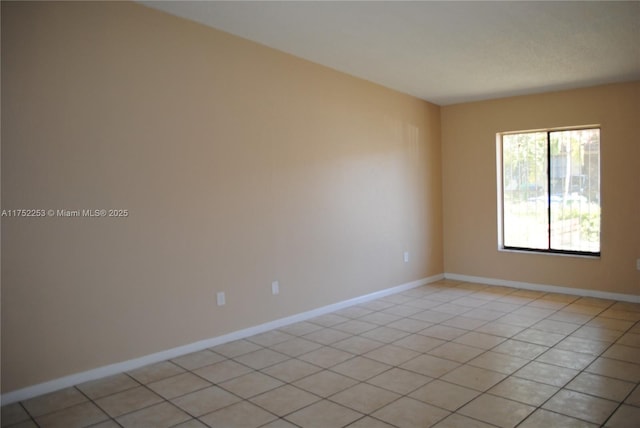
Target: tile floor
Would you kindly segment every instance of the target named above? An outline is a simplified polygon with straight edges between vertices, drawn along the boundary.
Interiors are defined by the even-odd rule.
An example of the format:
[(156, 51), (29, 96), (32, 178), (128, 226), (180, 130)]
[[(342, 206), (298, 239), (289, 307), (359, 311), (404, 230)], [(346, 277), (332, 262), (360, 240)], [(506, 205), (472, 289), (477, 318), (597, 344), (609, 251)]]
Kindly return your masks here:
[(528, 291), (444, 280), (224, 345), (2, 407), (2, 427), (153, 427), (216, 427), (229, 428), (280, 427), (448, 428), (459, 427), (640, 427), (640, 304)]

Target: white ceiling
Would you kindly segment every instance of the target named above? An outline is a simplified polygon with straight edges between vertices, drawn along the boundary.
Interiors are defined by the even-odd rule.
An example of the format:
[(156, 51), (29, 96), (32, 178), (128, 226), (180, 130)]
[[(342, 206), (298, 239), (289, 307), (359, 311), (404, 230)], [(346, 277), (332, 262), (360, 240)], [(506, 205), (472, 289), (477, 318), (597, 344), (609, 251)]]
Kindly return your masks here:
[(210, 26), (332, 68), (441, 105), (507, 96), (581, 87), (613, 82), (640, 80), (640, 2), (536, 2), (522, 1), (500, 2), (416, 2), (388, 1), (384, 2), (280, 1), (245, 2), (191, 1), (141, 1), (145, 5)]

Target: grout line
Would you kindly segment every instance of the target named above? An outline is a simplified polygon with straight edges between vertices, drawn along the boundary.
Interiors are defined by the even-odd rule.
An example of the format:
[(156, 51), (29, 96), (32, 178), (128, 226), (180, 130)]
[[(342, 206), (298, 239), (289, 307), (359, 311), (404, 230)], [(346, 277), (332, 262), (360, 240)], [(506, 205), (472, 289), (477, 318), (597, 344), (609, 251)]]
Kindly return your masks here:
[[(348, 389), (364, 383), (400, 395), (380, 408), (387, 406), (403, 398), (413, 398), (408, 396), (416, 391), (435, 380), (439, 380), (451, 372), (465, 366), (474, 367), (470, 362), (490, 352), (496, 352), (495, 348), (510, 340), (543, 347), (547, 349), (532, 358), (524, 358), (528, 361), (521, 367), (508, 374), (502, 373), (492, 369), (477, 367), (477, 368), (500, 374), (506, 377), (485, 390), (481, 391), (461, 385), (457, 385), (479, 393), (476, 397), (461, 405), (454, 411), (442, 408), (452, 415), (469, 403), (485, 394), (509, 400), (535, 408), (532, 412), (517, 425), (522, 424), (560, 392), (564, 390), (573, 391), (566, 387), (583, 372), (612, 379), (621, 380), (612, 377), (586, 371), (598, 358), (610, 358), (602, 356), (616, 344), (619, 340), (639, 325), (639, 321), (632, 322), (626, 319), (611, 318), (601, 315), (618, 303), (614, 301), (605, 306), (593, 305), (578, 302), (584, 299), (577, 298), (556, 308), (543, 308), (545, 307), (529, 306), (539, 300), (543, 300), (550, 293), (542, 294), (527, 302), (519, 303), (501, 301), (509, 296), (520, 297), (516, 295), (522, 291), (514, 289), (493, 299), (486, 299), (486, 303), (471, 307), (454, 303), (457, 299), (474, 298), (473, 295), (492, 287), (486, 287), (476, 290), (464, 289), (464, 293), (453, 293), (462, 283), (457, 285), (441, 287), (436, 284), (425, 285), (424, 288), (438, 288), (428, 293), (416, 293), (420, 288), (415, 289), (352, 306), (351, 308), (361, 307), (369, 312), (358, 314), (358, 311), (351, 311), (353, 315), (345, 316), (345, 321), (330, 325), (314, 324), (313, 318), (302, 322), (308, 322), (320, 328), (303, 334), (292, 334), (278, 329), (270, 330), (280, 332), (290, 336), (284, 341), (263, 345), (257, 342), (253, 342), (250, 337), (241, 340), (246, 340), (250, 343), (257, 345), (259, 349), (243, 353), (230, 357), (217, 353), (213, 347), (207, 349), (225, 359), (204, 366), (188, 369), (170, 360), (165, 360), (185, 371), (143, 384), (128, 373), (123, 373), (139, 385), (99, 397), (93, 400), (76, 385), (71, 386), (107, 415), (110, 420), (120, 425), (117, 421), (108, 414), (97, 404), (97, 400), (127, 391), (140, 386), (161, 397), (162, 401), (124, 414), (118, 417), (145, 409), (163, 403), (168, 403), (178, 408), (183, 412), (196, 420), (213, 412), (196, 417), (185, 410), (173, 404), (171, 400), (214, 386), (218, 387), (239, 398), (239, 401), (230, 405), (234, 405), (244, 401), (263, 409), (282, 421), (287, 416), (322, 401), (326, 400), (362, 414), (360, 410), (352, 409), (346, 405), (330, 400), (335, 396)], [(314, 396), (319, 400), (281, 416), (276, 414), (250, 400), (255, 397), (283, 386), (291, 386), (298, 388), (294, 383), (319, 373), (326, 371), (355, 380), (355, 384), (325, 397), (306, 390), (304, 391)], [(537, 406), (503, 397), (488, 392), (490, 389), (512, 377), (522, 379), (515, 374), (520, 370), (534, 362), (550, 365), (561, 369), (576, 370), (576, 374), (561, 386), (549, 385), (559, 389), (543, 402)], [(570, 337), (593, 341), (593, 339), (573, 335), (584, 327), (609, 330), (605, 325), (587, 325), (597, 318), (602, 318), (617, 321), (631, 322), (625, 330), (612, 330), (619, 333), (614, 340), (606, 340), (607, 346), (596, 354), (584, 353), (593, 357), (592, 361), (585, 365), (580, 370), (537, 360), (551, 350), (560, 348), (556, 348), (560, 343)], [(395, 369), (406, 370), (410, 372), (416, 372), (400, 367), (406, 363), (422, 355), (427, 355), (455, 362), (457, 367), (437, 377), (422, 375), (431, 379), (427, 382), (403, 394), (386, 388), (382, 386), (375, 385), (368, 383), (374, 378)], [(306, 336), (318, 331), (332, 330), (338, 332), (342, 331), (333, 328), (341, 324), (353, 321), (369, 322), (361, 319), (374, 314), (384, 314), (400, 317), (385, 324), (371, 323), (373, 328), (356, 333), (350, 332), (342, 332), (349, 335), (345, 338), (325, 343), (318, 342), (306, 337)], [(241, 397), (231, 391), (227, 390), (220, 384), (251, 373), (258, 373), (278, 380), (282, 385), (259, 394), (246, 398)], [(516, 333), (506, 336), (477, 331), (490, 323), (500, 323), (500, 320), (524, 308), (531, 308), (535, 310), (550, 311), (547, 315), (526, 326), (511, 324), (505, 324), (522, 329)], [(194, 375), (206, 381), (208, 386), (168, 399), (156, 393), (148, 387), (149, 384), (182, 375), (188, 373)], [(390, 366), (381, 372), (362, 380), (340, 373), (334, 372), (332, 369), (339, 365), (360, 357)], [(251, 370), (247, 373), (227, 379), (219, 383), (215, 383), (199, 375), (194, 371), (225, 361), (231, 361), (244, 366)], [(279, 364), (296, 360), (318, 367), (318, 371), (287, 382), (262, 371)], [(415, 357), (397, 364), (390, 364), (367, 357), (366, 354), (387, 346), (396, 346), (418, 353)], [(328, 348), (351, 354), (351, 357), (330, 366), (324, 367), (298, 358), (323, 348)], [(283, 355), (287, 358), (256, 370), (236, 359), (248, 354), (266, 349)], [(457, 344), (470, 347), (482, 351), (477, 355), (463, 362), (446, 357), (429, 354), (433, 351), (448, 344)], [(298, 339), (307, 340), (319, 344), (319, 348), (294, 356), (272, 349), (282, 343)], [(489, 348), (482, 348), (455, 341), (468, 333), (479, 333), (498, 337), (503, 340)], [(423, 352), (395, 344), (403, 339), (414, 335), (419, 335), (430, 339), (441, 340), (442, 343)], [(493, 309), (484, 309), (502, 314), (494, 319), (481, 319), (463, 316), (467, 313), (481, 308), (496, 302), (517, 306), (507, 312), (500, 311)], [(567, 313), (583, 316), (586, 320), (579, 323), (570, 322), (552, 319), (553, 316), (563, 311), (567, 314), (566, 308), (574, 304), (601, 309), (597, 312), (592, 313), (569, 312)], [(514, 337), (529, 329), (540, 333), (557, 334), (564, 337), (550, 346), (525, 340), (518, 339)], [(354, 338), (361, 338), (378, 342), (381, 344), (365, 351), (356, 353), (335, 347), (337, 343)], [(422, 332), (434, 326), (442, 326), (464, 330), (461, 335), (444, 339), (424, 334)], [(446, 300), (435, 300), (439, 303), (432, 307), (425, 308), (407, 305), (408, 301), (398, 302), (403, 299), (393, 299), (393, 297), (404, 295), (415, 300), (429, 300), (431, 294), (445, 294), (438, 297)], [(385, 338), (383, 342), (363, 335), (382, 328), (394, 329), (403, 332), (403, 336), (391, 339)], [(577, 327), (568, 333), (539, 330), (534, 327), (545, 321), (552, 321)], [(428, 326), (417, 331), (411, 331), (390, 327), (389, 325), (403, 320), (409, 320), (423, 323)], [(436, 322), (423, 320), (411, 317), (429, 311), (451, 315), (453, 317)], [(624, 403), (640, 384), (636, 381), (634, 386), (621, 401), (616, 401), (579, 391), (576, 392), (604, 400), (617, 403), (616, 409), (607, 417), (608, 421)], [(458, 318), (465, 318), (483, 322), (476, 326), (468, 325), (464, 328), (448, 326), (447, 322)], [(437, 311), (438, 307), (445, 306), (449, 309), (448, 305), (457, 305), (468, 309), (460, 313), (450, 313)], [(380, 300), (391, 303), (391, 306), (378, 309), (366, 308), (366, 304)], [(405, 306), (420, 309), (418, 312), (401, 314), (402, 310), (399, 306)], [(379, 409), (376, 409), (350, 423), (349, 426), (367, 417), (376, 418), (370, 415)], [(18, 402), (35, 424), (35, 420), (24, 406), (22, 402)], [(347, 308), (328, 313), (327, 315), (335, 314), (339, 312), (350, 313)], [(611, 358), (616, 361), (629, 364), (636, 364), (628, 361)], [(77, 405), (77, 404), (53, 411), (47, 414), (54, 413)], [(574, 417), (547, 409), (543, 409), (548, 411), (572, 418)], [(512, 354), (500, 353), (508, 357), (519, 358)], [(398, 312), (387, 312), (388, 310), (397, 308)], [(545, 383), (530, 379), (524, 379), (532, 382)], [(482, 300), (476, 296), (476, 300)], [(216, 412), (224, 408), (214, 410)], [(532, 319), (537, 317), (527, 317)], [(382, 421), (388, 424), (390, 422)], [(574, 419), (583, 420), (578, 418)]]

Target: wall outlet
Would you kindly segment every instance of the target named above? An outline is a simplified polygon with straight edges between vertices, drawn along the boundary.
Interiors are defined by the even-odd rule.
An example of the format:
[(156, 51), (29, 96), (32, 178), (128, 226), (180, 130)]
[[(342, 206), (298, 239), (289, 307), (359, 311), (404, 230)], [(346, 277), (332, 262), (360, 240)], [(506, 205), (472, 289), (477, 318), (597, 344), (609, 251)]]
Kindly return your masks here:
[(225, 293), (223, 292), (217, 292), (216, 296), (217, 300), (217, 304), (218, 306), (222, 306), (225, 305), (226, 301)]
[(409, 251), (405, 251), (403, 255), (404, 262), (407, 263), (409, 262)]
[(274, 295), (278, 295), (279, 293), (279, 282), (277, 281), (273, 281), (271, 285), (272, 293)]
[(636, 265), (636, 269), (640, 271), (640, 257), (638, 260), (637, 258)]

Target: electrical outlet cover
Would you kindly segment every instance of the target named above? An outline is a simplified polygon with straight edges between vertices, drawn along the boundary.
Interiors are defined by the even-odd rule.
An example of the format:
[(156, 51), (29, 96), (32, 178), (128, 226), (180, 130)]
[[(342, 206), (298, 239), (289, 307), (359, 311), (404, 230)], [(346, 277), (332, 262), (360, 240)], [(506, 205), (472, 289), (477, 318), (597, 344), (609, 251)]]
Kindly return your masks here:
[(218, 292), (216, 295), (217, 300), (217, 304), (218, 306), (222, 306), (225, 305), (226, 301), (225, 294), (224, 292)]

